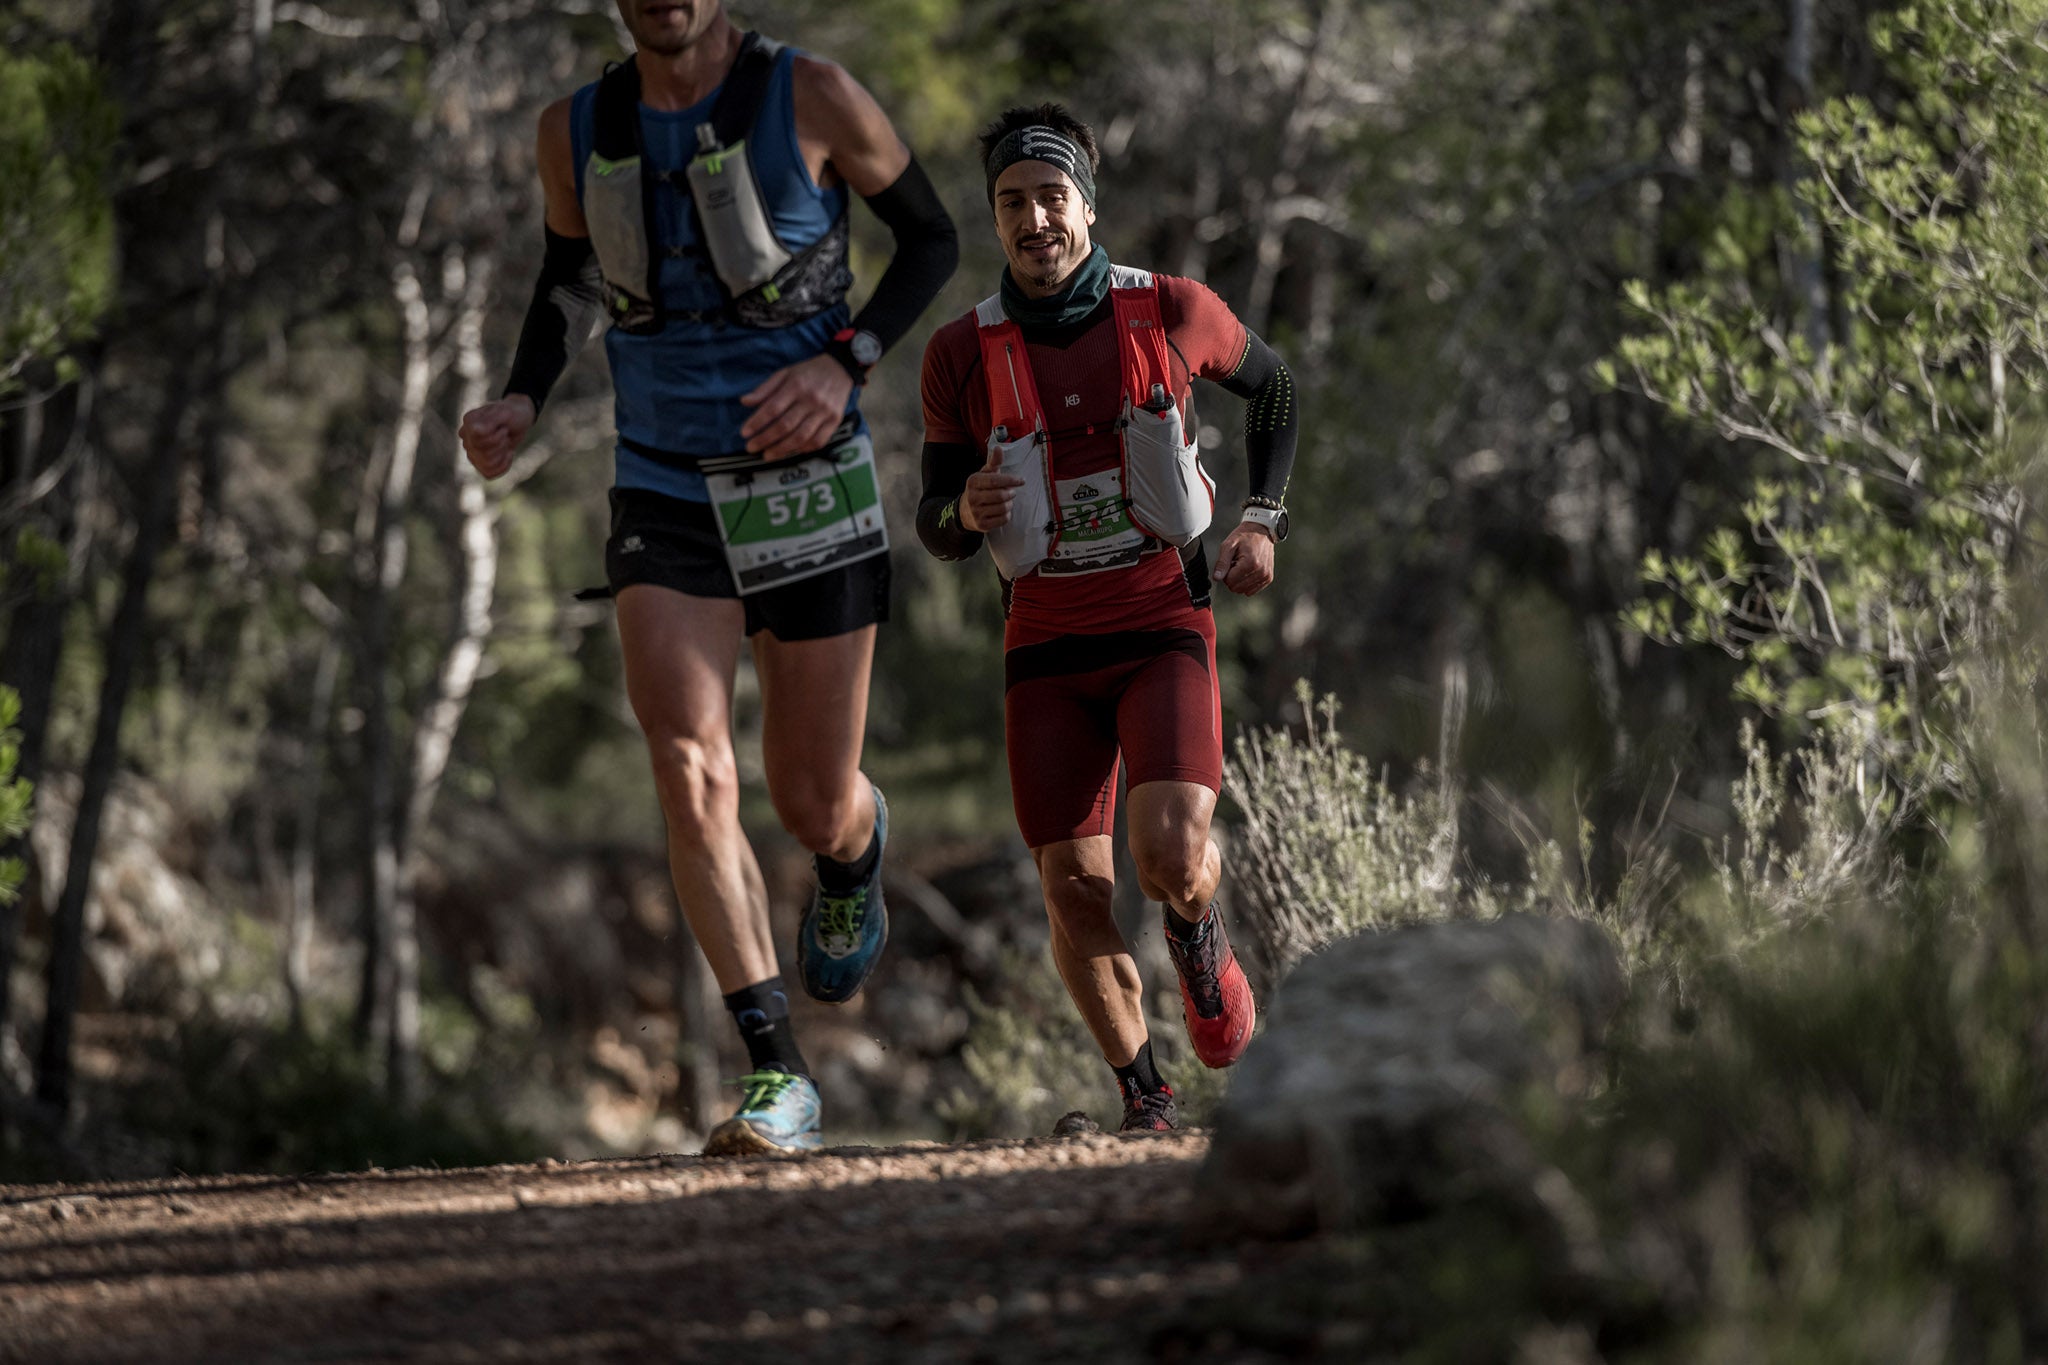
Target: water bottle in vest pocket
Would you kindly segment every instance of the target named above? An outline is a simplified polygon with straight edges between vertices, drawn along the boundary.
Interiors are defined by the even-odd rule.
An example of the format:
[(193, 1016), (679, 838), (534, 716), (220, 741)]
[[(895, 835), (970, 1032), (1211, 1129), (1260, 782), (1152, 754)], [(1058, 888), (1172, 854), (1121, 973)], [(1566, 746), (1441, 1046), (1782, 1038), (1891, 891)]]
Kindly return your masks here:
[(707, 248), (721, 282), (732, 295), (742, 295), (773, 279), (793, 257), (774, 233), (755, 181), (744, 140), (720, 147), (709, 122), (699, 125), (700, 153), (687, 167), (687, 176)]
[(1023, 479), (1011, 507), (1011, 520), (987, 533), (987, 544), (1001, 574), (1014, 580), (1030, 572), (1046, 559), (1054, 546), (1054, 512), (1047, 484), (1045, 436), (1040, 428), (1012, 440), (1007, 427), (997, 426), (990, 435), (988, 449), (999, 456), (999, 472)]
[(1198, 444), (1187, 440), (1182, 415), (1171, 388), (1174, 381), (1167, 359), (1167, 341), (1156, 282), (1148, 272), (1112, 266), (1112, 299), (1124, 400), (1119, 422), (1123, 455), (1123, 482), (1132, 521), (1143, 531), (1174, 547), (1185, 546), (1206, 530), (1213, 516), (1214, 486), (1200, 466)]
[(582, 206), (593, 247), (601, 264), (605, 280), (604, 299), (607, 321), (631, 333), (658, 329), (657, 309), (638, 292), (649, 288), (650, 266), (647, 236), (643, 224), (643, 163), (639, 155), (615, 160), (593, 153), (586, 161)]
[(1213, 519), (1214, 485), (1200, 464), (1198, 442), (1185, 441), (1181, 412), (1162, 384), (1154, 383), (1145, 404), (1133, 406), (1128, 399), (1122, 417), (1125, 485), (1131, 519), (1142, 531), (1178, 548), (1199, 537)]

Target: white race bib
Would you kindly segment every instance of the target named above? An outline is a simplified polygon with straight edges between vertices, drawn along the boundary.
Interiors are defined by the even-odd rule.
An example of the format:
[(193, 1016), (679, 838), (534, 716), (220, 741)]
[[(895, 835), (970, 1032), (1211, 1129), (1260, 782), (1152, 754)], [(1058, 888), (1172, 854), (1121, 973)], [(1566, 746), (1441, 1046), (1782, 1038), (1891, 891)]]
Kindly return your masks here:
[(1113, 468), (1091, 475), (1055, 481), (1059, 537), (1050, 557), (1037, 568), (1044, 576), (1092, 573), (1124, 567), (1137, 562), (1146, 549), (1156, 544), (1130, 521), (1120, 470)]
[(861, 432), (818, 454), (762, 468), (704, 474), (737, 591), (743, 596), (887, 552), (888, 542), (870, 435)]

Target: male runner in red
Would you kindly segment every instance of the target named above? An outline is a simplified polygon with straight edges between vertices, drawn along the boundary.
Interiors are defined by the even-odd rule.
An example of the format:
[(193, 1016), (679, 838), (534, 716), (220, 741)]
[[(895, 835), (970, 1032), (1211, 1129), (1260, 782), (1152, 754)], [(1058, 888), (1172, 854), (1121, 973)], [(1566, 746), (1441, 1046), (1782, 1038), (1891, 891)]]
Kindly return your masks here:
[[(987, 540), (1004, 580), (1007, 744), (1016, 818), (1040, 870), (1057, 969), (1119, 1082), (1126, 1131), (1172, 1128), (1174, 1098), (1152, 1060), (1135, 964), (1111, 914), (1113, 813), (1119, 756), (1128, 766), (1129, 839), (1142, 890), (1165, 905), (1164, 923), (1194, 1050), (1206, 1066), (1228, 1066), (1242, 1054), (1255, 1021), (1252, 995), (1213, 905), (1221, 861), (1209, 832), (1223, 767), (1210, 581), (1249, 596), (1270, 584), (1297, 428), (1290, 378), (1280, 359), (1201, 283), (1116, 267), (1090, 239), (1099, 156), (1091, 130), (1058, 104), (1006, 111), (980, 138), (995, 227), (1009, 263), (997, 296), (936, 332), (923, 359), (924, 489), (917, 524), (923, 544), (941, 559), (967, 559)], [(1213, 493), (1183, 439), (1196, 375), (1249, 400), (1246, 430), (1252, 492), (1210, 575), (1198, 534)]]

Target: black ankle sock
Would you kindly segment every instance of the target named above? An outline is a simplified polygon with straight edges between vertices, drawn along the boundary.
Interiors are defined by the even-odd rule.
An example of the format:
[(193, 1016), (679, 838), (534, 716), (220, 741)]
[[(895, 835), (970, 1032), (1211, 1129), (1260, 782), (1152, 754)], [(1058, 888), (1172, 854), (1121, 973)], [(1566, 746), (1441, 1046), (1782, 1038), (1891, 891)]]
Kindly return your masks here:
[(1149, 1040), (1142, 1045), (1129, 1065), (1113, 1068), (1121, 1095), (1127, 1103), (1141, 1095), (1159, 1092), (1169, 1088), (1154, 1064), (1152, 1048)]
[(880, 842), (872, 835), (864, 852), (853, 861), (843, 863), (822, 854), (815, 856), (815, 863), (821, 886), (828, 892), (849, 893), (858, 889), (867, 881), (880, 857)]
[(1205, 908), (1202, 919), (1196, 922), (1189, 922), (1170, 905), (1164, 907), (1166, 933), (1177, 941), (1186, 944), (1200, 942), (1206, 935), (1215, 911), (1214, 902)]
[(751, 1065), (756, 1071), (777, 1070), (808, 1077), (809, 1069), (798, 1047), (789, 1018), (788, 998), (781, 977), (777, 975), (724, 996), (724, 1004), (732, 1015), (748, 1051)]

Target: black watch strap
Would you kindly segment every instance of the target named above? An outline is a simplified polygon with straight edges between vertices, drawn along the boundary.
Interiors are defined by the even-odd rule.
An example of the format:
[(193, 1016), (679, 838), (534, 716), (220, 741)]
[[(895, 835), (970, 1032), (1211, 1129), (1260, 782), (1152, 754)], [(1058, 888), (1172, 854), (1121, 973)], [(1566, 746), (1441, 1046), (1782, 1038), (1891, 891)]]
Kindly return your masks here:
[(857, 385), (864, 385), (871, 367), (881, 358), (883, 348), (879, 339), (873, 333), (845, 328), (826, 343), (826, 351), (844, 367)]
[(869, 368), (855, 360), (850, 342), (835, 338), (825, 342), (824, 353), (830, 356), (842, 366), (857, 386), (865, 385)]

